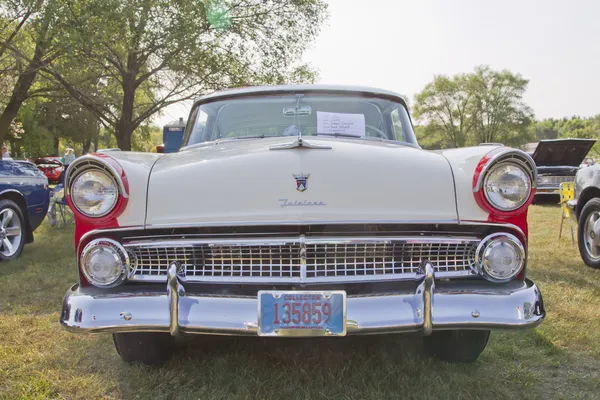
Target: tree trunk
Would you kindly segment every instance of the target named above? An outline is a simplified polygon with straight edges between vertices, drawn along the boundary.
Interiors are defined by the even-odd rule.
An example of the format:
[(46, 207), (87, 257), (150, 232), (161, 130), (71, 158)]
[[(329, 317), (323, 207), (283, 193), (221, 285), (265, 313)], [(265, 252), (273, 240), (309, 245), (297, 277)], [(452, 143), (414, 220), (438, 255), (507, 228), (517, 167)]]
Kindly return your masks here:
[(10, 147), (11, 158), (19, 158), (20, 156), (20, 152), (18, 148), (18, 146), (15, 139), (9, 139)]
[(116, 127), (115, 134), (119, 148), (124, 151), (131, 151), (131, 138), (134, 130), (133, 121), (133, 113), (135, 97), (135, 73), (124, 76), (123, 85), (123, 98), (121, 116)]
[(82, 155), (89, 153), (92, 142), (91, 138), (86, 138), (82, 144)]
[[(18, 88), (16, 86), (14, 92), (13, 90), (13, 95), (10, 100), (0, 117), (0, 144), (3, 144), (5, 138), (10, 128), (11, 123), (17, 114), (24, 100), (20, 100), (15, 96), (15, 92)], [(3, 156), (0, 154), (0, 158)]]
[(98, 130), (93, 138), (94, 152), (97, 152), (98, 150), (99, 134), (99, 130)]
[(60, 140), (59, 135), (56, 134), (56, 129), (57, 128), (53, 127), (53, 147), (54, 155), (59, 156), (60, 156), (59, 148), (60, 146)]
[(0, 143), (3, 143), (9, 130), (10, 126), (28, 95), (28, 92), (36, 77), (38, 70), (45, 65), (43, 58), (45, 54), (45, 44), (43, 39), (49, 24), (45, 23), (37, 41), (33, 57), (23, 72), (19, 76), (12, 92), (9, 102), (0, 116)]
[(131, 149), (131, 133), (127, 133), (127, 130), (123, 130), (122, 132), (120, 128), (115, 134), (117, 141), (117, 147), (123, 151), (130, 151)]

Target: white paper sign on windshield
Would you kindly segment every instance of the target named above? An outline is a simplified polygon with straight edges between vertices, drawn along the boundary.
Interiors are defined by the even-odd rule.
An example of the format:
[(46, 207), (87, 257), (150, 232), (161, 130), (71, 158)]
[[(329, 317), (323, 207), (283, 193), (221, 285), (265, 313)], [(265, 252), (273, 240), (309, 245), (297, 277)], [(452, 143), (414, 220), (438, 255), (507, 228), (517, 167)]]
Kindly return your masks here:
[(362, 114), (336, 113), (328, 112), (323, 112), (317, 111), (317, 134), (328, 134), (333, 135), (337, 134), (361, 137), (365, 137), (365, 116)]

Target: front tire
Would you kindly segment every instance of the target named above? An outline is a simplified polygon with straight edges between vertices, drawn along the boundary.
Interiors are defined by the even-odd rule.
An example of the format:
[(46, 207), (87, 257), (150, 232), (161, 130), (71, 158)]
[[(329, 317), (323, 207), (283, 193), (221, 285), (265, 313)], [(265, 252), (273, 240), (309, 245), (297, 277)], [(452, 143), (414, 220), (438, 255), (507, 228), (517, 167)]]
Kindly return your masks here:
[(134, 333), (117, 333), (113, 334), (113, 339), (117, 352), (122, 360), (129, 363), (134, 362), (140, 362), (147, 365), (159, 365), (164, 363), (172, 357), (174, 350), (174, 339), (170, 334), (153, 332), (145, 333), (136, 332)]
[(0, 201), (0, 259), (5, 260), (9, 260), (17, 258), (22, 252), (25, 241), (26, 224), (22, 211), (18, 205), (11, 200), (5, 199)]
[(424, 349), (427, 354), (438, 358), (445, 361), (457, 363), (471, 363), (476, 361), (487, 345), (490, 334), (490, 330), (452, 330), (448, 331), (439, 331), (435, 332), (430, 336), (423, 337), (423, 341)]
[(593, 268), (600, 268), (600, 198), (593, 198), (585, 204), (581, 212), (578, 223), (578, 245), (580, 254), (585, 264)]

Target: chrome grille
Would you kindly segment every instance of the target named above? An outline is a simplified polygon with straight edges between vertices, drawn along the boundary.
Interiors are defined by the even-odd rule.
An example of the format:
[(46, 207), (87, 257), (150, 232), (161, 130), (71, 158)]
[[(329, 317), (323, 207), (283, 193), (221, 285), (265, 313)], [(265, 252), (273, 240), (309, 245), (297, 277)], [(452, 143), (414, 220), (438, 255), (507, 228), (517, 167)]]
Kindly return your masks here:
[(573, 182), (575, 178), (574, 176), (545, 176), (541, 175), (543, 176), (538, 176), (538, 184), (541, 185), (560, 185), (560, 183), (567, 182)]
[(320, 245), (307, 246), (307, 278), (318, 277), (363, 276), (382, 274), (416, 274), (423, 260), (427, 260), (432, 263), (436, 272), (453, 272), (470, 271), (474, 263), (476, 244), (466, 243), (441, 244), (437, 243), (395, 243), (372, 243)]
[[(215, 241), (193, 240), (132, 241), (123, 243), (130, 253), (135, 269), (132, 280), (165, 281), (169, 265), (177, 260), (180, 264), (179, 276), (189, 281), (235, 283), (306, 283), (413, 279), (421, 274), (420, 265), (427, 259), (434, 267), (436, 274), (442, 278), (472, 274), (475, 262), (475, 253), (479, 240), (475, 238), (430, 238), (426, 237), (410, 238), (326, 238), (296, 237), (280, 239), (222, 240)], [(301, 257), (305, 249), (305, 258)]]

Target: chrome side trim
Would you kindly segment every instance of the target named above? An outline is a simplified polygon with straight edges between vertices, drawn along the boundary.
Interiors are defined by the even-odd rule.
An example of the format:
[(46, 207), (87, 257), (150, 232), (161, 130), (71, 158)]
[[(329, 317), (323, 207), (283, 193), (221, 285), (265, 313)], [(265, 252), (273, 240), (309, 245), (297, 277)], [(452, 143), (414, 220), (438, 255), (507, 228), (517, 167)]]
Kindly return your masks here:
[(397, 236), (391, 237), (387, 236), (373, 237), (321, 237), (301, 236), (277, 237), (270, 239), (266, 238), (250, 239), (195, 239), (167, 240), (163, 239), (159, 240), (127, 240), (123, 243), (126, 248), (136, 246), (151, 247), (191, 247), (195, 245), (225, 245), (238, 246), (261, 245), (282, 245), (290, 243), (304, 243), (304, 245), (319, 244), (331, 244), (333, 245), (375, 243), (384, 243), (389, 244), (393, 242), (402, 243), (409, 243), (413, 242), (437, 244), (465, 244), (479, 242), (479, 238), (473, 236), (457, 237), (448, 237), (442, 236), (436, 237), (408, 236)]
[(480, 190), (484, 179), (489, 169), (502, 158), (513, 155), (521, 158), (521, 163), (523, 164), (527, 163), (532, 175), (531, 174), (532, 182), (532, 189), (537, 188), (537, 168), (535, 163), (531, 156), (522, 150), (511, 148), (498, 148), (491, 151), (496, 153), (492, 155), (479, 174), (477, 182), (473, 189), (473, 193)]
[(458, 219), (451, 219), (449, 220), (285, 220), (253, 221), (202, 222), (201, 224), (195, 223), (156, 224), (146, 224), (144, 228), (149, 229), (194, 228), (207, 227), (221, 227), (264, 226), (283, 226), (296, 225), (300, 226), (309, 225), (318, 225), (329, 224), (333, 225), (352, 224), (428, 224), (432, 225), (439, 224), (459, 224)]
[(48, 185), (48, 180), (46, 176), (40, 176), (12, 175), (10, 176), (0, 176), (0, 184), (13, 184), (24, 183), (31, 184)]
[[(423, 273), (404, 273), (402, 274), (391, 274), (351, 276), (341, 277), (334, 280), (330, 277), (304, 278), (302, 281), (300, 277), (282, 278), (262, 278), (258, 279), (239, 277), (227, 277), (197, 276), (179, 277), (180, 281), (186, 283), (203, 283), (226, 284), (247, 284), (251, 283), (256, 284), (306, 284), (310, 285), (331, 284), (344, 284), (362, 282), (415, 281), (423, 278)], [(479, 277), (478, 273), (474, 270), (465, 270), (461, 271), (442, 271), (436, 272), (436, 277), (443, 279), (456, 278), (474, 278)], [(168, 279), (164, 276), (140, 275), (134, 275), (128, 280), (138, 282), (159, 283), (163, 283)]]
[(159, 226), (150, 224), (106, 229), (97, 229), (87, 232), (82, 236), (81, 241), (92, 235), (104, 232), (116, 232), (121, 231), (144, 230), (150, 231), (157, 229), (198, 228), (210, 227), (251, 226), (261, 227), (266, 226), (285, 226), (296, 225), (300, 226), (313, 225), (352, 225), (367, 224), (374, 225), (378, 224), (385, 225), (398, 225), (402, 224), (421, 225), (435, 225), (454, 224), (462, 226), (495, 226), (509, 228), (523, 234), (522, 230), (514, 224), (491, 222), (485, 221), (459, 220), (292, 220), (288, 221), (274, 220), (272, 221), (266, 221), (244, 222), (243, 225), (236, 225), (230, 222), (215, 224), (196, 224), (181, 226), (178, 224), (166, 224)]
[[(65, 190), (67, 195), (70, 195), (70, 186), (71, 174), (75, 171), (79, 170), (78, 165), (87, 163), (89, 168), (99, 167), (93, 163), (100, 163), (111, 172), (119, 187), (120, 193), (123, 197), (128, 198), (129, 196), (128, 192), (125, 189), (125, 187), (120, 175), (116, 169), (109, 163), (97, 156), (91, 155), (85, 155), (78, 158), (70, 164), (66, 171), (65, 180)], [(82, 166), (84, 171), (87, 167)]]

